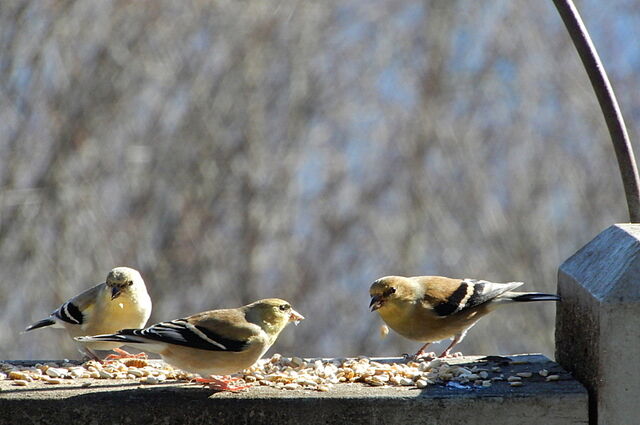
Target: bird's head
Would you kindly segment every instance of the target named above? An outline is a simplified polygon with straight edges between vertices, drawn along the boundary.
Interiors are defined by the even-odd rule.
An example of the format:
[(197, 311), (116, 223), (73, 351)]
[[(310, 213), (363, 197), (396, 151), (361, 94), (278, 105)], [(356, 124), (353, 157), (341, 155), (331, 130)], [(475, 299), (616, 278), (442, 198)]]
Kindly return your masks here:
[(387, 276), (374, 281), (369, 290), (371, 298), (370, 307), (372, 312), (382, 308), (390, 302), (401, 299), (404, 295), (406, 291), (406, 284), (405, 282), (406, 278), (399, 276)]
[(133, 269), (126, 267), (117, 267), (110, 271), (106, 279), (106, 285), (111, 291), (111, 298), (112, 300), (117, 298), (124, 292), (130, 291), (133, 286), (144, 282), (139, 272)]
[(247, 314), (252, 322), (257, 323), (261, 323), (275, 333), (279, 333), (290, 321), (297, 325), (305, 317), (294, 310), (288, 302), (281, 299), (272, 298), (260, 300), (246, 306)]

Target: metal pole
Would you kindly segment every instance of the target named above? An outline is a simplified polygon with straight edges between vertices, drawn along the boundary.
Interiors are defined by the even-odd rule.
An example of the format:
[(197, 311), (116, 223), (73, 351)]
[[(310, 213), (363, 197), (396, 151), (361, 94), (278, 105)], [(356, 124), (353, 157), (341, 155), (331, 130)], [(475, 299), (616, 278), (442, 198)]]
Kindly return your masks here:
[(607, 75), (580, 15), (572, 0), (554, 0), (555, 5), (570, 35), (582, 61), (591, 82), (607, 124), (616, 155), (622, 179), (629, 212), (630, 222), (635, 223), (640, 222), (640, 181), (633, 151), (625, 125), (615, 95), (608, 79)]

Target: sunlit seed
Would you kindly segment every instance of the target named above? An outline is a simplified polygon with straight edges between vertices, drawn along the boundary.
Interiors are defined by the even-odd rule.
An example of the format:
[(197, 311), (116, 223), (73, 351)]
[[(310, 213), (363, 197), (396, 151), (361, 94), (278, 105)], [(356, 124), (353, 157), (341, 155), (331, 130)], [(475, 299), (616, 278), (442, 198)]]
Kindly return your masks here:
[(160, 381), (155, 377), (151, 376), (147, 376), (147, 377), (141, 379), (140, 381), (141, 383), (151, 385), (156, 384)]
[(418, 379), (415, 384), (416, 384), (416, 387), (422, 389), (422, 388), (426, 388), (428, 385), (428, 384), (427, 380), (422, 379)]

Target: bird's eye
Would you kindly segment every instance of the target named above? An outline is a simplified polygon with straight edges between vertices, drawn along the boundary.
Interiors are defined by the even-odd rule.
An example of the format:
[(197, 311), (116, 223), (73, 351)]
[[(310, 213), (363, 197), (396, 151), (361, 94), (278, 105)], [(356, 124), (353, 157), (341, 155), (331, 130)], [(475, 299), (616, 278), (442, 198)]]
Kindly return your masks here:
[(130, 286), (133, 284), (133, 281), (131, 280), (127, 282), (127, 285)]
[(391, 287), (384, 291), (383, 296), (387, 297), (395, 293), (396, 291), (397, 290), (393, 287)]
[(284, 305), (280, 305), (279, 308), (282, 311), (286, 311), (290, 309), (290, 306), (287, 304), (282, 304)]

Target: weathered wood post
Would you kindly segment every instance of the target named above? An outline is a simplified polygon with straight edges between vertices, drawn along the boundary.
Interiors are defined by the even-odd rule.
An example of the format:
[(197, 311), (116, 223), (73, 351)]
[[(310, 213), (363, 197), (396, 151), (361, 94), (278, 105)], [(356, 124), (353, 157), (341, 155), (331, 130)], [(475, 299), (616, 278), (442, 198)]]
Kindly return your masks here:
[(637, 424), (640, 420), (640, 368), (636, 363), (640, 356), (640, 224), (616, 224), (605, 230), (560, 266), (558, 277), (558, 291), (564, 301), (558, 304), (556, 330), (556, 360), (586, 386), (589, 392), (590, 424)]

